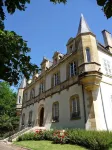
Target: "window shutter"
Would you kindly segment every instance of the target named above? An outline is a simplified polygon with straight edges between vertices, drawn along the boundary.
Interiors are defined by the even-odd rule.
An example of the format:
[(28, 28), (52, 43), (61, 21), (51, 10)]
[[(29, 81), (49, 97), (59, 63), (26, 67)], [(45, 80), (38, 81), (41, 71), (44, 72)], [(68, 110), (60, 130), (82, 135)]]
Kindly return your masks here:
[(66, 79), (69, 79), (70, 73), (70, 64), (68, 63), (66, 67)]

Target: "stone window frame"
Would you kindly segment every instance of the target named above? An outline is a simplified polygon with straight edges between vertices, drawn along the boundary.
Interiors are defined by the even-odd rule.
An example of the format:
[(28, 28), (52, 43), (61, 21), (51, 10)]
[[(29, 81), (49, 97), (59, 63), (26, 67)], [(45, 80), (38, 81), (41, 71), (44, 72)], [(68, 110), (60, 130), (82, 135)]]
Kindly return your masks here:
[[(59, 102), (57, 101), (52, 104), (52, 122), (56, 123), (55, 122), (59, 122)], [(55, 111), (54, 111), (54, 106), (56, 106), (56, 104), (58, 105), (58, 115), (56, 115), (56, 108), (55, 108)], [(55, 113), (54, 112), (55, 112)]]
[(86, 62), (89, 63), (91, 62), (91, 52), (89, 47), (86, 47)]
[[(51, 81), (51, 87), (54, 87), (60, 84), (60, 70), (58, 71), (54, 71), (56, 72), (52, 74)], [(57, 79), (56, 80), (56, 78), (57, 78)]]
[[(66, 68), (66, 78), (67, 80), (72, 77), (77, 76), (78, 72), (78, 63), (76, 59), (73, 59), (67, 63)], [(71, 63), (75, 63), (76, 66), (76, 70), (74, 74), (72, 76), (70, 72), (70, 67)]]
[[(43, 93), (44, 91), (45, 93), (45, 81), (43, 79), (40, 83), (39, 88), (39, 94)], [(41, 87), (41, 85), (42, 85), (42, 86)]]
[[(77, 65), (76, 65), (76, 62), (74, 61), (70, 63), (70, 65), (69, 65), (69, 73), (70, 73), (70, 77), (75, 76), (77, 74)], [(73, 66), (71, 67), (71, 66)], [(73, 68), (72, 67), (73, 67)], [(72, 69), (71, 68), (72, 68)], [(73, 69), (73, 70), (72, 69)], [(71, 70), (72, 70), (72, 71)], [(73, 71), (73, 72), (72, 72)]]
[[(69, 101), (70, 103), (70, 119), (72, 120), (76, 120), (81, 119), (81, 114), (80, 105), (80, 101), (79, 96), (80, 95), (76, 94), (72, 96), (71, 96)], [(73, 101), (77, 101), (78, 102), (76, 108), (73, 108), (72, 103)], [(72, 108), (75, 109), (77, 109), (77, 112), (72, 112)], [(74, 104), (74, 106), (75, 106), (75, 105)]]

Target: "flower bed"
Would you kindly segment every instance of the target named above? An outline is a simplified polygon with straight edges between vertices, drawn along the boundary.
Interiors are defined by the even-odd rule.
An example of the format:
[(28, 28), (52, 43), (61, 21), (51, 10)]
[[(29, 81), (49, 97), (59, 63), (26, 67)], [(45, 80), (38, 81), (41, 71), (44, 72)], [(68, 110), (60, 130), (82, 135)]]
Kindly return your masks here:
[(70, 130), (49, 130), (51, 131), (43, 130), (37, 130), (34, 132), (27, 133), (19, 137), (18, 137), (17, 141), (34, 140), (49, 140), (54, 142), (52, 143), (58, 144), (56, 143), (65, 144), (74, 144), (88, 148), (92, 150), (108, 150), (112, 145), (112, 132), (102, 131), (89, 131), (77, 129), (78, 130), (74, 129)]

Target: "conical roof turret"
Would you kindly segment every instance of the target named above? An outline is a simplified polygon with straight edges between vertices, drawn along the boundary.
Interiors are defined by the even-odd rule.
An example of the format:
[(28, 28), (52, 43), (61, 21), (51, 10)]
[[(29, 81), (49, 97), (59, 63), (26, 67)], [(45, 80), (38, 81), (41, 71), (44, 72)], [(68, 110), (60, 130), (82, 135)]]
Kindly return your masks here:
[(78, 31), (77, 35), (78, 35), (82, 33), (84, 33), (91, 32), (91, 31), (83, 15), (84, 14), (81, 14), (80, 23), (79, 24)]

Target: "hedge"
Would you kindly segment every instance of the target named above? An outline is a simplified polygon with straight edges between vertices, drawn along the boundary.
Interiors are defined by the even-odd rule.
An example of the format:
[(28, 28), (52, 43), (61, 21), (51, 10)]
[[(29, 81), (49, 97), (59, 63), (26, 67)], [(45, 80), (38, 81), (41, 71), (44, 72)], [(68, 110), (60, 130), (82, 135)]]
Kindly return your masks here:
[(18, 137), (17, 141), (34, 140), (49, 140), (54, 142), (52, 143), (69, 144), (74, 144), (85, 147), (92, 150), (108, 150), (111, 146), (112, 148), (112, 132), (102, 131), (89, 131), (78, 129), (72, 129), (70, 130), (53, 130), (48, 131), (44, 130), (45, 131), (40, 130), (36, 130), (36, 132), (32, 132), (24, 134)]

